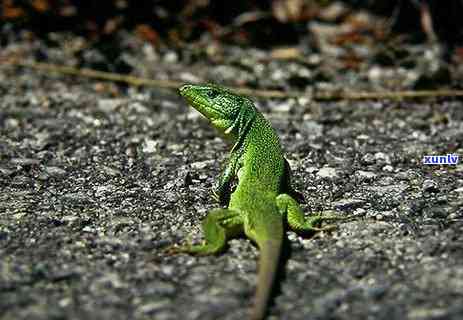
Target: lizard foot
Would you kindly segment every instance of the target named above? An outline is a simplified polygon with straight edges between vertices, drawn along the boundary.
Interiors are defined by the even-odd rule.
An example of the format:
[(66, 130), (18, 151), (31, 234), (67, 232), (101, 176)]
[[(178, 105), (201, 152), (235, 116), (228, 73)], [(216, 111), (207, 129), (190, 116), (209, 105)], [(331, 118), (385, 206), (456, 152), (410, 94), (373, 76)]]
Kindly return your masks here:
[(203, 245), (194, 245), (188, 244), (186, 245), (181, 245), (183, 246), (175, 245), (171, 246), (167, 248), (163, 251), (167, 255), (173, 255), (183, 253), (198, 256), (203, 256), (217, 254), (220, 250), (221, 249), (215, 246), (205, 244)]
[(178, 254), (184, 252), (185, 252), (181, 246), (176, 245), (172, 245), (163, 250), (163, 252), (165, 255), (169, 255), (169, 256)]
[(350, 219), (350, 218), (342, 216), (338, 214), (334, 213), (334, 211), (326, 211), (322, 213), (313, 214), (306, 219), (306, 223), (303, 229), (306, 231), (312, 231), (316, 232), (325, 231), (332, 231), (338, 229), (337, 225), (331, 224), (321, 227), (320, 224), (325, 221), (330, 221), (330, 222)]

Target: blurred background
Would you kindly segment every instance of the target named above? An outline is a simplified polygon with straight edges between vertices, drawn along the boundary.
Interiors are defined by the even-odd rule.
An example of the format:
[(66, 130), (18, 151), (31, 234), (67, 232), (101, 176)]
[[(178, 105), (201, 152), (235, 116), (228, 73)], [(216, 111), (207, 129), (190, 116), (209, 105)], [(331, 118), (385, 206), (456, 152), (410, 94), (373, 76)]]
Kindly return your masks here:
[[(325, 67), (312, 81), (330, 80), (331, 75), (326, 69), (359, 72), (368, 69), (364, 76), (374, 82), (377, 77), (388, 77), (383, 67), (413, 69), (414, 74), (392, 76), (398, 83), (381, 83), (380, 87), (423, 89), (445, 84), (460, 88), (461, 72), (459, 65), (463, 60), (463, 0), (351, 0), (341, 1), (319, 0), (226, 1), (192, 0), (188, 1), (120, 0), (82, 1), (68, 0), (1, 0), (0, 15), (2, 56), (29, 58), (40, 61), (121, 73), (131, 73), (141, 76), (160, 78), (147, 70), (146, 62), (189, 63), (203, 60), (243, 65), (243, 57), (230, 61), (223, 61), (233, 54), (229, 46), (236, 48), (257, 48), (271, 60), (301, 60), (305, 63)], [(304, 87), (309, 84), (302, 75), (296, 75), (288, 85)], [(255, 80), (231, 76), (240, 85), (258, 86)], [(23, 49), (11, 45), (22, 42), (36, 43)], [(262, 84), (274, 88), (282, 87), (277, 81)], [(165, 77), (174, 78), (175, 68)], [(209, 79), (217, 81), (227, 81), (227, 79)]]

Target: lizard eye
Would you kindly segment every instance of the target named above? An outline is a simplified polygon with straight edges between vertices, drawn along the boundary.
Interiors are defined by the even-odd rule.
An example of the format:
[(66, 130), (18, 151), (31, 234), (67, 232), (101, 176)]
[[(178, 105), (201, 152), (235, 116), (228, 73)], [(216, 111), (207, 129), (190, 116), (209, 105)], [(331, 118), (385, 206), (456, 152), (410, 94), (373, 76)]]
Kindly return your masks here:
[(216, 98), (219, 94), (220, 93), (216, 90), (208, 90), (206, 93), (207, 97), (211, 99), (212, 99)]

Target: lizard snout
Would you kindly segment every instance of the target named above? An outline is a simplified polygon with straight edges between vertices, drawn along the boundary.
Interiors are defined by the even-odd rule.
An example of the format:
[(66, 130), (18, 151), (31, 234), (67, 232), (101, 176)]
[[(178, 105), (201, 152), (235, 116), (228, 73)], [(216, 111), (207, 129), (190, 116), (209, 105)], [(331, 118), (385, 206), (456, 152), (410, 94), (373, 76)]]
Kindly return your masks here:
[(186, 85), (181, 86), (178, 90), (181, 95), (182, 95), (190, 89), (192, 88), (192, 85), (184, 84)]

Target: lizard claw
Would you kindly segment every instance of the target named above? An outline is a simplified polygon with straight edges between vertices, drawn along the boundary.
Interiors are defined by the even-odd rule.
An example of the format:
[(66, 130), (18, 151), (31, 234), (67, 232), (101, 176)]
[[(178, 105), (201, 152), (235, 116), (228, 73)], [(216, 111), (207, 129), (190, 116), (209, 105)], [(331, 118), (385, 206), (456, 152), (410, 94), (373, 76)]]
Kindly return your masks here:
[(219, 189), (214, 189), (212, 192), (212, 196), (214, 200), (218, 202), (220, 206), (227, 206), (227, 205), (229, 201), (230, 194), (226, 193), (225, 194)]
[(164, 251), (163, 249), (163, 253), (170, 256), (173, 255), (175, 255), (181, 253), (189, 253), (192, 246), (191, 241), (191, 235), (188, 235), (187, 239), (186, 240), (186, 244), (182, 245), (175, 244), (173, 245), (168, 246)]
[(316, 217), (318, 221), (333, 220), (348, 220), (352, 218), (350, 217), (346, 217), (337, 213), (336, 212), (331, 210), (329, 210), (313, 215), (313, 217)]
[(170, 246), (163, 251), (163, 253), (170, 256), (182, 253), (191, 253), (191, 248), (193, 247), (189, 244), (185, 245), (178, 246), (180, 245), (174, 245)]
[(339, 228), (335, 225), (326, 225), (328, 226), (320, 227), (314, 227), (310, 228), (314, 231), (319, 232), (326, 232), (333, 231)]
[(163, 250), (163, 253), (166, 255), (170, 255), (168, 256), (174, 255), (180, 253), (179, 248), (177, 245), (173, 245), (171, 246), (170, 246)]
[(215, 189), (213, 190), (212, 191), (212, 197), (216, 202), (220, 203), (220, 196)]

